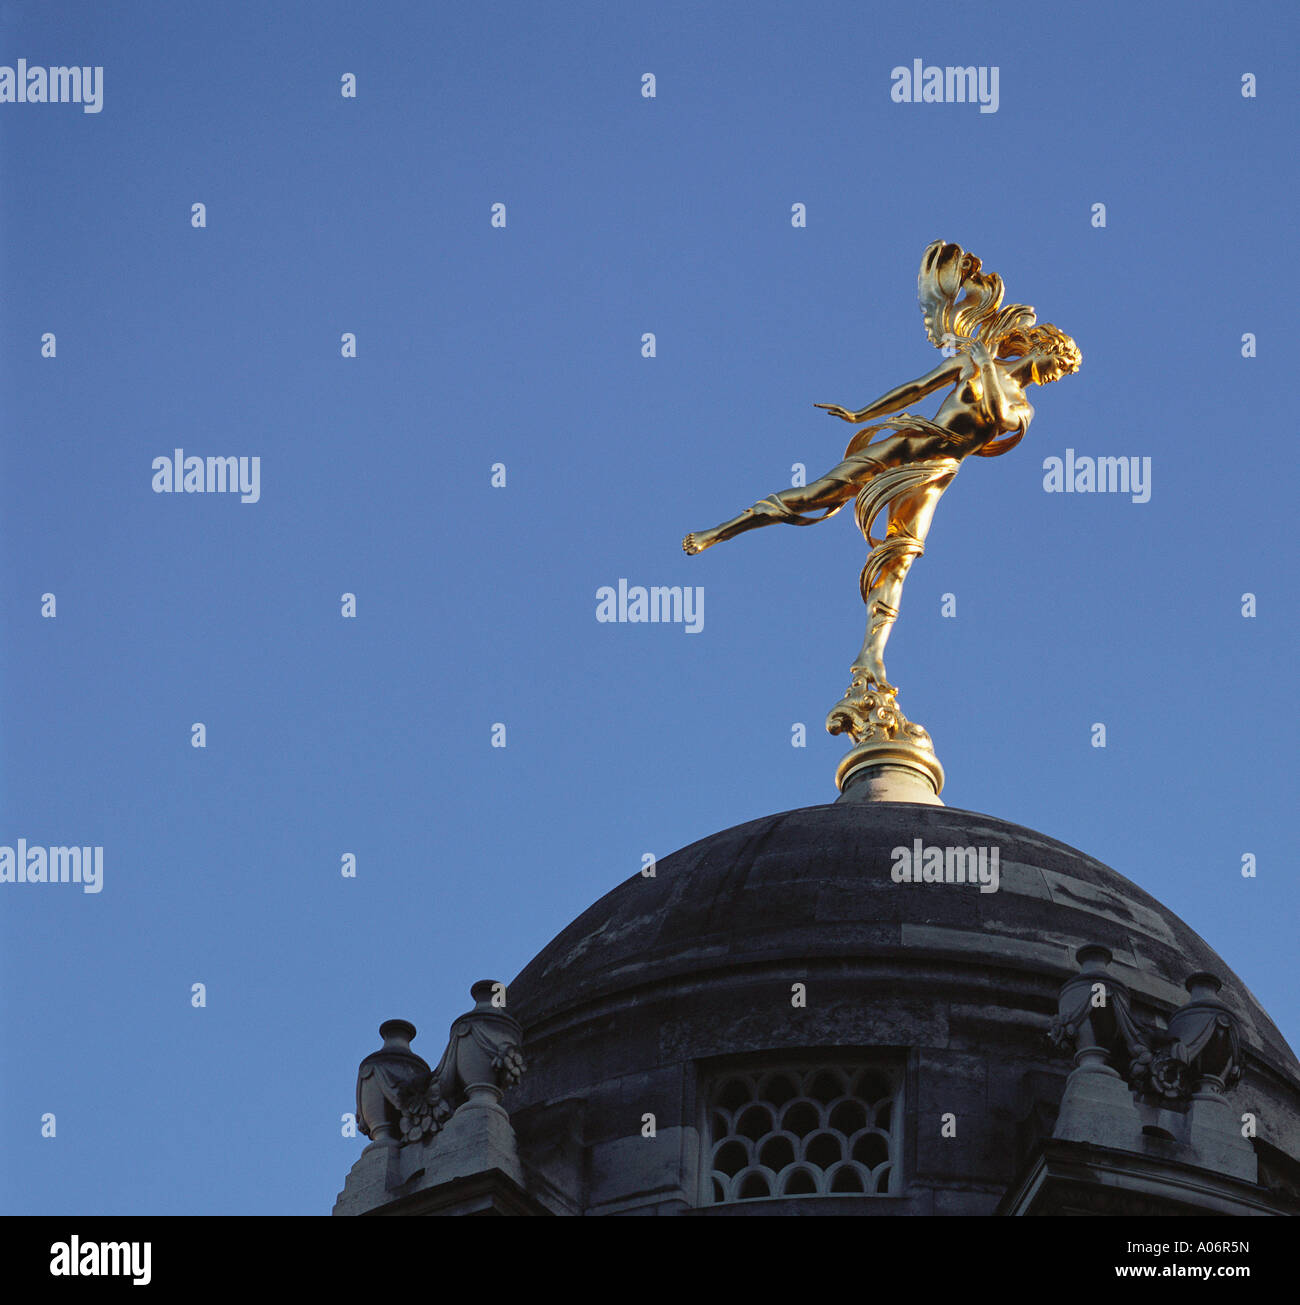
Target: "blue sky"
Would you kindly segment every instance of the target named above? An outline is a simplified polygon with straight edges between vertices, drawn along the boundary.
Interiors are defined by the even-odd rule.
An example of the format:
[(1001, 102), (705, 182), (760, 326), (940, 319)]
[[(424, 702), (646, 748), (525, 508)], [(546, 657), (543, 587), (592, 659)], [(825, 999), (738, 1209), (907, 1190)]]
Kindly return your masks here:
[[(1009, 456), (962, 467), (909, 579), (888, 662), (908, 714), (929, 726), (948, 774), (946, 803), (1020, 822), (1089, 851), (1158, 896), (1221, 952), (1295, 1045), (1300, 1024), (1293, 963), (1299, 902), (1293, 842), (1296, 603), (1288, 247), (1296, 222), (1293, 5), (1096, 4), (1038, 11), (962, 4), (764, 4), (0, 5), (0, 62), (103, 66), (103, 108), (0, 103), (0, 344), (6, 424), (0, 460), (0, 843), (103, 845), (104, 891), (0, 883), (0, 1212), (326, 1213), (360, 1147), (338, 1124), (382, 1018), (411, 1018), (430, 1060), (479, 977), (510, 979), (568, 921), (642, 863), (751, 817), (832, 800), (841, 742), (821, 730), (862, 638), (861, 543), (848, 512), (814, 531), (772, 528), (687, 559), (679, 539), (836, 462), (851, 431), (811, 405), (859, 406), (936, 365), (914, 299), (920, 252), (937, 237), (962, 243), (1083, 349), (1082, 371), (1038, 393), (1029, 437)], [(152, 460), (175, 450), (261, 458), (261, 498), (152, 492)], [(890, 71), (913, 60), (999, 68), (999, 107), (892, 102)], [(1151, 457), (1152, 498), (1043, 492), (1043, 458), (1079, 454)], [(597, 623), (596, 590), (628, 584), (704, 586), (704, 626)]]

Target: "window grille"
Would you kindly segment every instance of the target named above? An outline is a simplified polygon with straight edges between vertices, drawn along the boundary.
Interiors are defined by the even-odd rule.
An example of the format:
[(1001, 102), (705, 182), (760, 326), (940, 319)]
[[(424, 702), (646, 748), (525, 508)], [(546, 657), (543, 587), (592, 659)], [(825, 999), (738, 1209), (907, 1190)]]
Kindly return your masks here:
[(707, 1087), (706, 1172), (706, 1204), (718, 1204), (754, 1199), (834, 1195), (882, 1195), (897, 1191), (898, 1144), (901, 1116), (898, 1072), (885, 1066), (820, 1065), (726, 1072), (715, 1077)]

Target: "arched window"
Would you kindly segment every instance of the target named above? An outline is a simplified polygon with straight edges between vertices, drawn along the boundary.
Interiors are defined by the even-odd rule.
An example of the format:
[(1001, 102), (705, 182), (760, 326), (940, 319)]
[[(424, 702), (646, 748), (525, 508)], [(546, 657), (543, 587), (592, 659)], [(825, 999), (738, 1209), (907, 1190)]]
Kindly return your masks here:
[(704, 1204), (720, 1204), (746, 1200), (829, 1195), (871, 1196), (897, 1193), (901, 1113), (899, 1067), (882, 1064), (818, 1063), (721, 1072), (706, 1083), (705, 1178)]

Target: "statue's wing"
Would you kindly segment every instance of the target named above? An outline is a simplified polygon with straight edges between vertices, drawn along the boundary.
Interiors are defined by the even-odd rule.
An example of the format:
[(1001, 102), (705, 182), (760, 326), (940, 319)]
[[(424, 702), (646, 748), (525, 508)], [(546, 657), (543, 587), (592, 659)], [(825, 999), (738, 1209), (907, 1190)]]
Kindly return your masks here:
[(943, 347), (946, 343), (968, 341), (980, 334), (980, 329), (995, 319), (1005, 291), (1002, 280), (997, 274), (981, 272), (981, 259), (953, 243), (934, 241), (924, 252), (918, 279), (918, 294), (927, 336), (936, 347)]

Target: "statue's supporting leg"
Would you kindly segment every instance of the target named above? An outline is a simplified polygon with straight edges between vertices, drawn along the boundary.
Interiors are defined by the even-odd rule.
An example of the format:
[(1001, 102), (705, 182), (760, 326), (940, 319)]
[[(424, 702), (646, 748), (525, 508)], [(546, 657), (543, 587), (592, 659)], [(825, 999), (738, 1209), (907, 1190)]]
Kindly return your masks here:
[(883, 658), (884, 650), (898, 614), (904, 580), (913, 561), (924, 553), (923, 542), (900, 532), (872, 550), (862, 574), (863, 597), (868, 609), (868, 627), (862, 648), (851, 669), (855, 681), (867, 679), (888, 692), (893, 688), (887, 681)]
[(914, 560), (924, 554), (924, 543), (938, 502), (949, 482), (927, 485), (901, 495), (890, 504), (886, 539), (871, 550), (861, 575), (861, 593), (868, 610), (868, 624), (863, 646), (851, 669), (854, 688), (873, 684), (889, 693), (896, 690), (887, 682), (883, 653), (899, 611), (904, 581)]

